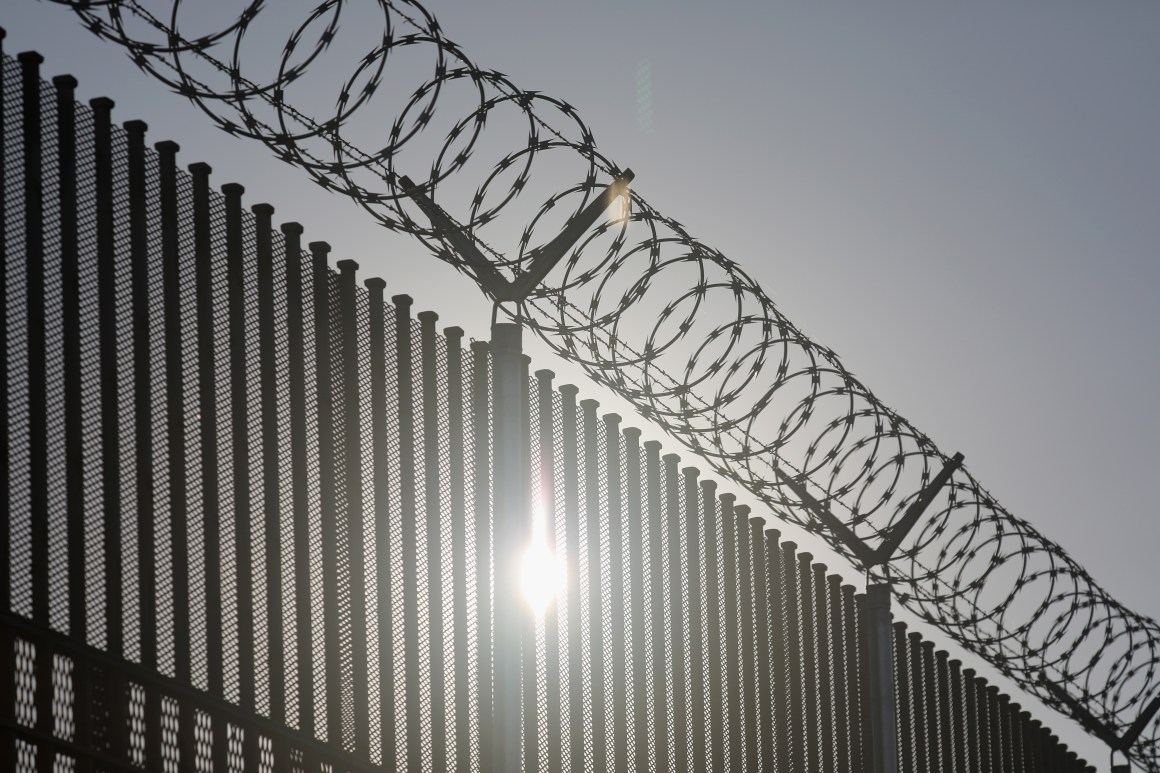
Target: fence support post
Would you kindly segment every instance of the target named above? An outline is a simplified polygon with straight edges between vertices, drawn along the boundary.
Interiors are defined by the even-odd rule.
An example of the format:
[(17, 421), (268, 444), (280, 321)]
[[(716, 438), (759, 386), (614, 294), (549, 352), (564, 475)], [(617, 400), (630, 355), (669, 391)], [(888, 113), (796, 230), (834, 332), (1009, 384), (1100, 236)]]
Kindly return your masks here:
[(494, 679), (494, 702), (495, 759), (492, 769), (498, 773), (517, 773), (521, 768), (521, 612), (519, 573), (521, 551), (526, 542), (530, 524), (524, 493), (522, 461), (523, 384), (522, 329), (518, 323), (497, 323), (492, 326), (491, 348), (493, 368), (493, 420), (494, 584)]
[(898, 755), (896, 735), (896, 709), (893, 676), (892, 621), (890, 606), (890, 586), (886, 584), (874, 584), (867, 587), (865, 620), (868, 671), (866, 681), (869, 714), (866, 718), (870, 728), (869, 773), (898, 773)]

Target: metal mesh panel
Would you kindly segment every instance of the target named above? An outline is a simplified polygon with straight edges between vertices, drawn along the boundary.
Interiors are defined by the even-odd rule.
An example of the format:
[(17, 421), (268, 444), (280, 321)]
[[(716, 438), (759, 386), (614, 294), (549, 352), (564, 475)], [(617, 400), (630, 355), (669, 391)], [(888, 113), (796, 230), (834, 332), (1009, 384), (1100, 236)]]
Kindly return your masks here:
[[(410, 298), (384, 302), (379, 285), (352, 288), (353, 266), (330, 270), (325, 244), (303, 250), (297, 229), (266, 235), (270, 216), (243, 209), (236, 189), (199, 194), (207, 170), (177, 171), (172, 201), (163, 193), (166, 157), (149, 149), (132, 161), (142, 126), (111, 130), (111, 182), (99, 182), (98, 113), (76, 106), (77, 290), (74, 310), (60, 277), (67, 258), (66, 203), (59, 180), (64, 164), (54, 88), (39, 82), (41, 216), (26, 196), (22, 66), (5, 57), (3, 63), (6, 335), (10, 597), (1, 616), (6, 756), (18, 770), (143, 769), (346, 771), (429, 769), (484, 770), (492, 765), (494, 607), (491, 362), (486, 346), (464, 345), (459, 332), (438, 330), (432, 314), (412, 316)], [(541, 375), (530, 379), (523, 412), (526, 484), (552, 553), (569, 570), (563, 594), (524, 633), (525, 764), (530, 769), (620, 770), (646, 759), (648, 770), (725, 770), (859, 769), (868, 753), (866, 624), (849, 589), (749, 522), (741, 505), (586, 401)], [(1085, 766), (1009, 700), (914, 635), (895, 639), (896, 680), (903, 770), (966, 770), (983, 758), (1003, 770), (1084, 770)], [(66, 383), (78, 383), (79, 471), (69, 468)], [(72, 536), (84, 545), (83, 598), (69, 598)], [(42, 228), (43, 276), (28, 274), (29, 256)], [(76, 311), (76, 359), (67, 354), (67, 316)], [(69, 481), (79, 481), (77, 511), (70, 512)], [(102, 264), (102, 233), (111, 237), (111, 263)], [(176, 250), (172, 274), (161, 270), (169, 248)], [(166, 206), (178, 213), (173, 232), (166, 231)], [(134, 168), (144, 192), (133, 204)], [(44, 395), (32, 392), (43, 369)], [(44, 330), (29, 325), (43, 310)]]

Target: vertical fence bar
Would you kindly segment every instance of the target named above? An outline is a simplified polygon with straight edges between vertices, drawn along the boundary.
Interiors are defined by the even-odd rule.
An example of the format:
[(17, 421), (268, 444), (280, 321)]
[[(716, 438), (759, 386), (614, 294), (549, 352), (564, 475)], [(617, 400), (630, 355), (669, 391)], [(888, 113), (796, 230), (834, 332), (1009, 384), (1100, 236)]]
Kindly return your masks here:
[[(174, 639), (174, 674), (178, 681), (187, 685), (192, 684), (188, 487), (185, 385), (183, 327), (181, 315), (181, 261), (176, 157), (179, 147), (175, 142), (163, 141), (154, 145), (158, 153), (164, 338), (170, 523), (169, 559), (172, 573), (172, 627)], [(191, 773), (194, 769), (195, 741), (193, 709), (186, 701), (179, 701), (176, 741), (179, 773)]]
[[(315, 716), (312, 595), (311, 588), (309, 482), (305, 360), (305, 304), (303, 278), (302, 225), (288, 221), (280, 226), (284, 239), (284, 262), (286, 282), (287, 381), (290, 439), (290, 468), (293, 532), (293, 562), (295, 609), (296, 674), (298, 714), (297, 725), (302, 732), (313, 735), (315, 731)], [(306, 759), (303, 766), (309, 771), (313, 769), (314, 760)]]
[(609, 602), (611, 622), (610, 630), (613, 722), (613, 770), (628, 771), (629, 733), (627, 679), (627, 658), (625, 621), (626, 613), (626, 591), (625, 587), (623, 481), (621, 475), (620, 426), (621, 416), (611, 413), (603, 416), (607, 475), (606, 487), (607, 495), (609, 562)]
[(736, 531), (738, 556), (740, 601), (739, 621), (740, 629), (742, 694), (743, 698), (743, 721), (745, 745), (745, 770), (749, 773), (756, 773), (759, 762), (759, 745), (756, 691), (756, 656), (754, 621), (754, 597), (750, 543), (749, 506), (737, 505), (734, 509), (736, 520)]
[(318, 461), (317, 461), (322, 564), (323, 631), (327, 741), (335, 750), (342, 749), (342, 677), (340, 620), (339, 615), (337, 534), (338, 526), (335, 452), (335, 416), (333, 392), (336, 380), (333, 372), (330, 292), (331, 274), (327, 264), (330, 244), (317, 241), (309, 244), (313, 285), (313, 310)]
[(999, 712), (998, 687), (991, 685), (987, 685), (984, 690), (983, 695), (985, 699), (988, 728), (988, 750), (990, 754), (992, 770), (996, 773), (1009, 773), (1004, 764), (1004, 757), (1002, 719)]
[(787, 674), (787, 692), (789, 703), (789, 747), (790, 771), (805, 771), (805, 706), (803, 690), (801, 630), (802, 624), (801, 605), (799, 601), (796, 544), (791, 541), (781, 542), (783, 589), (783, 601), (785, 610), (788, 673)]
[[(495, 703), (494, 729), (497, 741), (493, 757), (493, 771), (515, 771), (521, 769), (521, 639), (525, 618), (521, 604), (518, 572), (520, 552), (527, 541), (530, 519), (525, 511), (526, 485), (522, 403), (526, 384), (522, 351), (522, 329), (519, 324), (497, 323), (492, 326), (494, 457), (495, 466), (493, 492), (495, 511), (494, 537)], [(586, 454), (594, 454), (595, 427), (593, 414), (591, 431), (586, 431)], [(585, 412), (587, 430), (590, 410)]]
[(687, 578), (688, 609), (690, 698), (690, 724), (692, 735), (692, 770), (698, 773), (707, 770), (705, 674), (705, 661), (703, 645), (703, 612), (701, 604), (701, 552), (700, 524), (697, 479), (699, 472), (695, 467), (685, 467), (682, 471), (684, 480), (685, 540), (686, 544), (685, 559)]
[(368, 759), (370, 748), (370, 714), (366, 584), (363, 506), (363, 476), (361, 420), (361, 383), (360, 379), (356, 273), (359, 264), (352, 260), (343, 260), (336, 265), (340, 270), (340, 316), (342, 328), (342, 376), (345, 471), (345, 514), (349, 571), (350, 638), (354, 752), (359, 758)]
[[(29, 490), (29, 521), (31, 530), (32, 619), (39, 625), (49, 627), (49, 607), (48, 516), (45, 293), (43, 201), (41, 115), (39, 67), (44, 58), (33, 50), (16, 55), (21, 67), (23, 115), (22, 119), (23, 191), (26, 300), (25, 324), (27, 345)], [(51, 732), (51, 690), (36, 690), (38, 730)], [(46, 676), (51, 677), (51, 663), (43, 667), (44, 656), (37, 656), (37, 684)], [(37, 754), (38, 763), (49, 755)], [(45, 694), (48, 701), (42, 705)]]
[(781, 534), (778, 529), (770, 528), (765, 530), (765, 541), (767, 601), (770, 643), (770, 684), (773, 695), (771, 732), (775, 758), (780, 761), (777, 766), (782, 770), (788, 769), (790, 762), (788, 674), (783, 567), (781, 546), (779, 542)]
[(422, 311), (417, 315), (420, 325), (424, 454), (424, 498), (426, 521), (428, 636), (430, 684), (432, 756), (430, 766), (436, 770), (447, 770), (446, 693), (445, 664), (444, 660), (442, 519), (441, 488), (438, 376), (436, 349), (436, 324), (438, 317), (434, 311)]
[(685, 589), (682, 574), (681, 530), (680, 505), (677, 467), (679, 458), (676, 454), (668, 454), (663, 457), (665, 477), (665, 515), (667, 522), (669, 592), (669, 620), (668, 633), (672, 655), (670, 666), (672, 689), (674, 753), (676, 769), (682, 771), (689, 769), (688, 743), (689, 739), (688, 712), (688, 695), (686, 689), (686, 661), (685, 638), (687, 630), (684, 599)]
[(448, 482), (452, 537), (452, 575), (454, 686), (455, 726), (454, 730), (455, 770), (464, 773), (470, 769), (470, 706), (468, 640), (467, 553), (467, 521), (464, 452), (463, 358), (462, 341), (464, 333), (460, 327), (449, 327), (444, 330), (446, 342), (446, 362), (448, 386)]
[(893, 656), (890, 602), (890, 587), (886, 583), (868, 586), (866, 607), (867, 633), (868, 689), (870, 710), (869, 723), (871, 728), (873, 771), (877, 773), (897, 773), (898, 763), (895, 698), (893, 679)]
[(802, 551), (798, 556), (798, 591), (800, 599), (802, 673), (804, 685), (804, 713), (806, 764), (810, 770), (820, 770), (820, 741), (821, 731), (818, 712), (819, 696), (815, 642), (816, 634), (816, 622), (814, 618), (814, 606), (812, 576), (812, 554)]
[(663, 576), (664, 507), (662, 501), (660, 478), (660, 442), (653, 440), (645, 442), (648, 514), (650, 620), (652, 655), (652, 688), (653, 710), (651, 732), (654, 753), (653, 764), (656, 770), (668, 771), (671, 758), (668, 737), (668, 705), (665, 675), (667, 671), (665, 620), (665, 602)]
[(380, 698), (379, 721), (382, 766), (389, 768), (397, 764), (395, 685), (394, 617), (392, 572), (393, 560), (391, 540), (390, 465), (387, 422), (386, 348), (384, 298), (385, 281), (380, 278), (368, 278), (364, 283), (368, 291), (368, 312), (370, 355), (370, 395), (373, 466), (376, 572), (376, 604), (378, 628), (379, 693)]
[[(215, 317), (213, 290), (212, 227), (209, 180), (211, 169), (207, 164), (195, 163), (189, 167), (192, 178), (193, 200), (195, 279), (197, 306), (198, 387), (200, 426), (200, 464), (202, 476), (203, 556), (206, 632), (207, 689), (213, 696), (224, 697), (221, 559), (221, 520), (218, 458)], [(225, 719), (212, 717), (212, 761), (215, 766), (224, 767), (226, 759), (227, 733)]]
[(1011, 704), (1009, 696), (998, 691), (996, 686), (994, 694), (998, 709), (997, 713), (999, 721), (999, 730), (1003, 748), (1003, 770), (1010, 773), (1020, 773), (1018, 765), (1017, 749), (1015, 742), (1011, 719)]
[(897, 712), (899, 732), (899, 773), (915, 773), (915, 761), (911, 720), (912, 692), (908, 655), (907, 623), (896, 621), (893, 625), (893, 642), (895, 685), (897, 700)]
[(951, 713), (951, 734), (954, 739), (953, 768), (956, 773), (969, 773), (970, 769), (967, 765), (967, 737), (963, 680), (960, 661), (952, 659), (948, 662), (950, 691)]
[(479, 738), (479, 758), (481, 766), (487, 765), (492, 758), (492, 710), (493, 684), (492, 680), (491, 523), (492, 517), (491, 494), (492, 483), (491, 462), (491, 421), (489, 387), (490, 358), (488, 344), (482, 341), (473, 341), (471, 345), (472, 357), (472, 402), (473, 434), (475, 542), (476, 557), (477, 661), (476, 665)]
[(585, 770), (584, 749), (583, 684), (583, 638), (581, 614), (582, 604), (580, 549), (578, 454), (579, 442), (577, 422), (577, 387), (567, 384), (559, 388), (562, 398), (562, 437), (565, 521), (565, 537), (568, 571), (568, 656), (569, 758), (571, 770), (577, 772)]
[(1035, 773), (1044, 773), (1043, 742), (1044, 732), (1041, 722), (1037, 719), (1031, 718), (1029, 713), (1026, 718), (1025, 727), (1027, 728), (1029, 747), (1029, 770)]
[(706, 588), (706, 618), (708, 648), (706, 658), (708, 674), (709, 722), (710, 747), (709, 752), (709, 769), (713, 771), (725, 770), (724, 681), (721, 608), (723, 603), (720, 585), (718, 557), (719, 547), (717, 509), (717, 483), (711, 480), (702, 480), (701, 485), (701, 506), (704, 541)]
[[(0, 294), (0, 458), (0, 546), (0, 601), (6, 614), (11, 611), (11, 586), (10, 553), (11, 547), (10, 456), (8, 380), (8, 321), (7, 292), (9, 272), (7, 242), (7, 218), (2, 214), (7, 212), (7, 158), (9, 139), (7, 131), (0, 131), (0, 288), (5, 289)], [(0, 715), (4, 720), (0, 725), (4, 747), (0, 752), (0, 759), (15, 769), (14, 736), (7, 730), (14, 708), (14, 672), (8, 666), (12, 651), (12, 640), (9, 630), (0, 626), (0, 656), (4, 665), (0, 670)], [(0, 127), (6, 126), (6, 82), (4, 77), (7, 61), (3, 48), (6, 31), (0, 27)]]
[[(63, 365), (63, 393), (68, 562), (69, 637), (81, 642), (87, 641), (85, 582), (86, 552), (84, 506), (84, 458), (82, 444), (80, 318), (80, 306), (75, 108), (76, 79), (69, 75), (53, 77), (56, 105), (57, 151), (61, 296), (61, 341)], [(76, 722), (88, 721), (77, 713)]]
[(865, 650), (859, 626), (860, 604), (853, 586), (843, 585), (844, 638), (847, 644), (846, 665), (847, 678), (846, 697), (851, 719), (851, 770), (855, 773), (865, 773), (869, 767), (867, 747), (865, 742), (867, 722), (863, 696), (866, 692), (862, 686), (865, 673), (863, 654)]
[(742, 731), (742, 698), (740, 654), (740, 589), (736, 527), (736, 517), (734, 513), (734, 495), (726, 493), (720, 496), (723, 558), (723, 596), (725, 619), (726, 710), (727, 718), (725, 725), (729, 730), (728, 768), (739, 773), (744, 769), (744, 739)]
[(964, 700), (965, 730), (966, 771), (984, 771), (983, 763), (980, 758), (981, 741), (977, 705), (978, 692), (976, 687), (975, 670), (967, 668), (962, 671)]
[(853, 645), (846, 639), (843, 621), (843, 610), (841, 578), (832, 574), (828, 579), (829, 585), (829, 601), (832, 662), (833, 667), (835, 734), (835, 760), (838, 771), (848, 771), (852, 769), (850, 749), (851, 735), (849, 706), (846, 696), (847, 685), (852, 676), (847, 671), (847, 649)]
[[(17, 57), (21, 65), (23, 106), (23, 198), (25, 221), (25, 257), (28, 414), (29, 509), (32, 593), (32, 617), (35, 623), (46, 628), (50, 625), (48, 476), (45, 287), (41, 115), (39, 67), (44, 60), (37, 52), (22, 52)], [(35, 646), (35, 686), (33, 697), (36, 713), (36, 731), (51, 737), (53, 728), (52, 650), (42, 641)], [(55, 763), (55, 752), (49, 743), (40, 743), (36, 755), (37, 769), (43, 773), (51, 773)]]
[(1022, 710), (1019, 704), (1012, 701), (1008, 705), (1009, 715), (1009, 720), (1011, 732), (1013, 769), (1019, 773), (1026, 773), (1026, 757), (1024, 745), (1024, 738), (1022, 716)]
[(750, 535), (751, 574), (754, 600), (754, 618), (757, 676), (757, 713), (759, 760), (761, 770), (771, 771), (775, 764), (775, 754), (773, 734), (774, 722), (772, 707), (772, 681), (771, 662), (772, 658), (769, 608), (768, 604), (770, 580), (765, 557), (764, 518), (754, 517), (749, 519)]
[(817, 629), (816, 641), (817, 657), (817, 672), (819, 687), (819, 704), (818, 709), (821, 719), (820, 770), (824, 773), (835, 773), (834, 749), (835, 745), (835, 729), (833, 719), (833, 697), (831, 689), (831, 642), (828, 633), (828, 599), (826, 577), (827, 566), (817, 562), (813, 567), (815, 618)]
[[(114, 222), (111, 100), (99, 98), (89, 102), (94, 111), (94, 150), (96, 193), (98, 284), (101, 398), (101, 445), (104, 525), (103, 538), (105, 587), (106, 645), (109, 652), (119, 656), (124, 654), (121, 534), (122, 529), (118, 343), (116, 312), (116, 253)], [(107, 700), (108, 751), (114, 759), (124, 759), (127, 752), (127, 695), (125, 682), (117, 673), (105, 672), (104, 692)]]
[(1001, 752), (1001, 745), (992, 725), (992, 710), (987, 690), (987, 681), (982, 677), (976, 675), (974, 687), (978, 728), (978, 742), (979, 770), (983, 773), (1003, 773), (999, 756)]
[[(521, 681), (523, 752), (523, 769), (533, 771), (539, 770), (540, 760), (539, 703), (537, 622), (536, 613), (531, 609), (521, 575), (517, 607), (520, 621), (522, 674)], [(523, 514), (523, 528), (517, 554), (521, 564), (533, 537), (532, 481), (531, 476), (532, 463), (530, 357), (521, 353), (519, 374), (520, 418), (520, 489), (519, 512)]]
[[(558, 555), (555, 506), (556, 499), (555, 444), (553, 371), (543, 369), (536, 371), (539, 421), (539, 470), (540, 490), (535, 493), (544, 512), (545, 539), (553, 555)], [(546, 612), (544, 625), (545, 653), (547, 756), (547, 769), (552, 773), (562, 771), (562, 720), (559, 607), (565, 600), (556, 598)]]
[[(392, 298), (395, 308), (395, 344), (398, 379), (397, 410), (399, 425), (399, 444), (401, 543), (403, 575), (404, 628), (404, 676), (407, 771), (415, 773), (423, 768), (422, 740), (421, 691), (419, 664), (419, 609), (416, 487), (415, 474), (413, 383), (413, 364), (411, 337), (411, 296), (397, 295)], [(490, 588), (490, 573), (487, 582)]]
[[(240, 705), (252, 712), (255, 707), (255, 636), (252, 543), (248, 377), (248, 362), (246, 342), (247, 313), (245, 291), (245, 272), (242, 197), (245, 188), (236, 182), (222, 185), (225, 202), (227, 297), (228, 309), (231, 434), (234, 534), (236, 566), (236, 624)], [(243, 757), (248, 768), (257, 766), (258, 745), (252, 731), (244, 731)]]
[[(68, 633), (71, 639), (80, 642), (88, 641), (85, 581), (87, 558), (85, 527), (84, 466), (83, 438), (79, 266), (75, 110), (76, 79), (68, 75), (54, 76), (56, 108), (61, 293), (61, 342), (63, 365), (63, 392), (67, 530)], [(87, 665), (81, 658), (73, 658), (73, 699), (71, 710), (74, 725), (73, 740), (79, 747), (91, 746), (90, 678)], [(76, 758), (76, 771), (86, 773), (92, 770), (91, 759), (82, 755)], [(3, 204), (0, 200), (0, 220), (4, 217)], [(4, 293), (4, 285), (0, 283), (0, 293)], [(4, 184), (0, 174), (0, 187)]]
[(915, 763), (915, 773), (931, 773), (929, 750), (931, 729), (928, 725), (925, 704), (929, 691), (925, 683), (924, 672), (922, 667), (921, 634), (917, 632), (908, 633), (909, 644), (907, 649), (909, 662), (912, 702), (912, 721)]
[[(11, 613), (11, 535), (10, 462), (8, 352), (8, 326), (7, 289), (9, 272), (7, 242), (7, 219), (3, 215), (7, 210), (7, 156), (9, 141), (6, 131), (0, 131), (0, 290), (0, 347), (0, 606), (5, 614)], [(16, 692), (14, 638), (8, 626), (0, 626), (0, 762), (6, 769), (16, 770), (16, 740), (11, 728), (15, 727), (15, 702)], [(7, 32), (0, 27), (0, 127), (6, 126), (6, 84), (4, 73), (7, 60), (2, 47)]]
[[(124, 124), (128, 138), (129, 207), (133, 348), (134, 410), (137, 524), (137, 551), (140, 615), (140, 648), (142, 665), (151, 670), (157, 667), (157, 621), (155, 525), (155, 498), (153, 450), (151, 326), (150, 321), (148, 223), (148, 195), (145, 162), (145, 134), (147, 127), (143, 121), (129, 121)], [(161, 763), (160, 695), (154, 687), (146, 686), (144, 714), (146, 767), (159, 768)]]
[(646, 654), (646, 622), (644, 602), (644, 581), (643, 494), (641, 485), (643, 472), (640, 443), (640, 429), (625, 428), (626, 453), (628, 542), (630, 577), (631, 658), (633, 719), (633, 737), (632, 770), (645, 770), (649, 768)]
[(937, 683), (934, 654), (934, 643), (929, 641), (923, 641), (921, 647), (923, 677), (922, 686), (924, 692), (923, 699), (923, 704), (926, 714), (925, 723), (928, 740), (927, 745), (927, 757), (930, 771), (941, 771), (940, 762), (941, 739), (939, 732), (938, 700)]
[(935, 669), (938, 691), (940, 755), (939, 762), (939, 770), (948, 772), (953, 770), (954, 758), (955, 740), (952, 735), (952, 722), (951, 718), (952, 702), (950, 691), (950, 678), (947, 651), (941, 650), (935, 653)]
[[(254, 217), (258, 314), (258, 362), (259, 372), (264, 542), (265, 564), (265, 590), (269, 718), (280, 724), (286, 724), (286, 710), (282, 534), (282, 505), (279, 476), (281, 468), (278, 410), (275, 302), (274, 289), (272, 229), (273, 206), (261, 203), (251, 207)], [(283, 742), (275, 741), (273, 751), (276, 766), (286, 767), (288, 761)]]
[(602, 574), (600, 527), (600, 510), (598, 476), (599, 465), (597, 435), (596, 400), (587, 399), (580, 402), (583, 425), (584, 480), (587, 548), (588, 647), (590, 670), (590, 687), (591, 701), (590, 734), (592, 753), (592, 770), (601, 773), (607, 770), (608, 758), (605, 680), (605, 633), (603, 625)]

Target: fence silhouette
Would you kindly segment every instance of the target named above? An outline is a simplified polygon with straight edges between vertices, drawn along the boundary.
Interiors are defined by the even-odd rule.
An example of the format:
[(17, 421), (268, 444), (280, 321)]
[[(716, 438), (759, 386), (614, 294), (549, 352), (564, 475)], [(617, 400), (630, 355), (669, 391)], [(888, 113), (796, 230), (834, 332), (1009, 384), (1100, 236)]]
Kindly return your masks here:
[[(40, 80), (38, 54), (0, 58), (2, 315), (3, 517), (0, 521), (0, 731), (0, 770), (345, 771), (490, 770), (493, 681), (492, 378), (488, 348), (397, 295), (388, 301), (380, 278), (357, 285), (355, 262), (329, 267), (329, 246), (303, 239), (298, 223), (274, 227), (272, 206), (244, 207), (241, 185), (212, 186), (207, 164), (178, 168), (175, 143), (147, 146), (144, 122), (113, 125), (110, 99), (77, 106), (71, 76)], [(521, 634), (523, 755), (525, 770), (867, 771), (871, 732), (865, 599), (708, 479), (568, 386), (541, 369), (524, 378), (526, 496), (569, 579), (559, 599), (540, 616), (525, 615)], [(892, 654), (900, 771), (1084, 771), (1093, 769), (996, 687), (895, 622)]]

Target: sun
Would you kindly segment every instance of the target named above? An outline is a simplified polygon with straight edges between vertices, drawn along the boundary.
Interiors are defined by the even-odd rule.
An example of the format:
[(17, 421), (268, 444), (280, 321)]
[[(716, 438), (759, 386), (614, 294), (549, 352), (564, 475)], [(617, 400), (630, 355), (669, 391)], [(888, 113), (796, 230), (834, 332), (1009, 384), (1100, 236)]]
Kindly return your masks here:
[(567, 583), (567, 572), (565, 564), (558, 559), (552, 547), (548, 542), (546, 532), (546, 518), (543, 507), (536, 507), (533, 516), (531, 539), (522, 557), (520, 571), (521, 590), (526, 601), (538, 620), (543, 617), (559, 595), (565, 592)]

